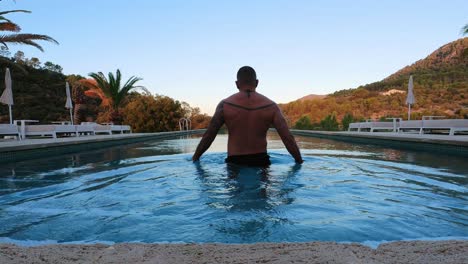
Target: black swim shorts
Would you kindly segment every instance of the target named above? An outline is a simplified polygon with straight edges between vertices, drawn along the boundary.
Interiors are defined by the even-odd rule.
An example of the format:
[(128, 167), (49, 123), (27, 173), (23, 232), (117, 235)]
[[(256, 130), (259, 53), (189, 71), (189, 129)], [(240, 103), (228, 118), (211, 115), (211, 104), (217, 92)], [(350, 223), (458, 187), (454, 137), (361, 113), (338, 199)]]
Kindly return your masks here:
[(248, 166), (262, 167), (267, 166), (271, 164), (270, 160), (270, 156), (265, 152), (266, 153), (262, 153), (243, 155), (236, 155), (228, 156), (225, 160), (226, 163), (230, 163), (239, 165)]

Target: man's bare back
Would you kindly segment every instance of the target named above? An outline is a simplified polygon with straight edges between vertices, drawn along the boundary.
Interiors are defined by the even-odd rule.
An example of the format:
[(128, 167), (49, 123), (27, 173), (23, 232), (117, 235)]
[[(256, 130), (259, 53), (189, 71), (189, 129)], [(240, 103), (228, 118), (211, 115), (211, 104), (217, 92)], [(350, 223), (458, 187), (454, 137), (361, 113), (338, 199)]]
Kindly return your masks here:
[[(271, 125), (275, 127), (287, 149), (294, 158), (296, 162), (302, 163), (301, 155), (296, 143), (278, 106), (272, 100), (254, 91), (259, 83), (255, 75), (255, 84), (251, 79), (246, 81), (238, 74), (238, 81), (236, 82), (239, 92), (221, 101), (218, 105), (215, 113), (206, 132), (197, 148), (192, 159), (195, 161), (208, 149), (222, 125), (225, 124), (228, 130), (228, 162), (240, 160), (244, 157), (248, 160), (253, 158), (258, 161), (259, 154), (261, 159), (268, 159), (267, 153), (267, 143), (266, 134)], [(255, 74), (253, 69), (249, 67), (247, 74), (251, 71)], [(244, 68), (242, 67), (239, 72)]]

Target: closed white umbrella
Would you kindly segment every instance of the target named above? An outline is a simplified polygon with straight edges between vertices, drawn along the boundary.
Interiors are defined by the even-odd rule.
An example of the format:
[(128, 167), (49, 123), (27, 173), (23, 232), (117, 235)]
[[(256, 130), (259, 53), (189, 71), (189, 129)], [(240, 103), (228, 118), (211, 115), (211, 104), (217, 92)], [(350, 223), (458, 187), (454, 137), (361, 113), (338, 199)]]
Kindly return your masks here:
[(413, 104), (416, 102), (413, 91), (413, 78), (411, 74), (409, 79), (408, 86), (408, 91), (406, 100), (406, 104), (408, 104), (408, 120), (410, 120), (411, 106)]
[(66, 82), (66, 94), (67, 98), (66, 101), (65, 108), (69, 109), (70, 111), (71, 124), (73, 125), (73, 119), (72, 110), (73, 108), (71, 96), (70, 89), (68, 82)]
[(12, 87), (12, 82), (9, 68), (6, 68), (5, 77), (5, 89), (2, 94), (0, 98), (0, 102), (9, 106), (9, 110), (10, 124), (13, 124), (12, 113), (13, 98)]

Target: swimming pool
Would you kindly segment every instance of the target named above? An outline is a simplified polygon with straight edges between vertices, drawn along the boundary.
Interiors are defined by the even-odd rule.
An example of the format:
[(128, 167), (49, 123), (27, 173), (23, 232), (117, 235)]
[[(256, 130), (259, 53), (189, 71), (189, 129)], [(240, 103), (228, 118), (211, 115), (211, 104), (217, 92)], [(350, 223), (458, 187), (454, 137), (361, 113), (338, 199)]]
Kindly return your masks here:
[(224, 164), (227, 136), (219, 135), (210, 149), (198, 163), (191, 163), (190, 158), (200, 138), (194, 136), (141, 143), (58, 157), (53, 157), (0, 165), (0, 242), (32, 243), (99, 242), (211, 242), (234, 243), (326, 241), (348, 242), (387, 241), (413, 239), (468, 238), (468, 166), (465, 157), (406, 151), (367, 145), (359, 145), (330, 140), (296, 136), (306, 162), (297, 166), (285, 150), (278, 136), (272, 132), (269, 136), (269, 151), (273, 164), (267, 169), (234, 167)]

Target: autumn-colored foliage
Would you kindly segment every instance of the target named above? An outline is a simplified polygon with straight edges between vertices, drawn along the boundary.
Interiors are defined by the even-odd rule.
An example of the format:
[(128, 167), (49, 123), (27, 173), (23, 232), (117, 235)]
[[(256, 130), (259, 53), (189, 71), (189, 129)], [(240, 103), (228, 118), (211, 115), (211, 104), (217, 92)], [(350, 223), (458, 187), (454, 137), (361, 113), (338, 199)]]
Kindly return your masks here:
[(154, 96), (149, 94), (144, 95), (134, 94), (131, 99), (122, 109), (122, 114), (124, 123), (131, 124), (134, 132), (149, 132), (172, 131), (179, 129), (179, 120), (184, 117), (190, 117), (192, 124), (192, 129), (206, 128), (208, 125), (209, 119), (206, 115), (200, 114), (198, 108), (192, 108), (187, 104), (162, 95), (158, 95)]

